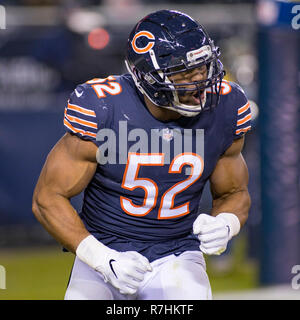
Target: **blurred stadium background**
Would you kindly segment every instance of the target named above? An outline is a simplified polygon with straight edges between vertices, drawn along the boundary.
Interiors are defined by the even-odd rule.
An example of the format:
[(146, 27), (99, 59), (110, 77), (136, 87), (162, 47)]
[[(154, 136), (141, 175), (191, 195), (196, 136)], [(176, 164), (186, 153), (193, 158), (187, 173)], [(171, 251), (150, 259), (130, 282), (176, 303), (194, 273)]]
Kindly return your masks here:
[[(149, 12), (165, 8), (179, 10), (191, 15), (204, 25), (222, 51), (222, 60), (227, 71), (227, 79), (238, 82), (243, 88), (251, 101), (253, 120), (253, 130), (247, 135), (244, 153), (250, 172), (249, 187), (252, 199), (252, 206), (248, 222), (240, 234), (233, 240), (225, 253), (219, 257), (207, 258), (208, 272), (216, 299), (300, 299), (300, 280), (296, 273), (300, 270), (300, 249), (300, 115), (300, 2), (295, 2), (268, 0), (256, 1), (128, 0), (0, 0), (0, 227), (0, 261), (2, 277), (0, 281), (0, 300), (23, 299), (63, 299), (73, 261), (72, 254), (62, 252), (61, 248), (36, 221), (31, 211), (32, 192), (47, 154), (64, 132), (62, 120), (64, 108), (69, 95), (76, 85), (95, 77), (102, 77), (126, 72), (123, 60), (127, 37), (134, 24)], [(206, 190), (200, 208), (202, 212), (209, 210), (211, 198)], [(81, 200), (81, 195), (71, 200), (76, 209), (80, 210)]]

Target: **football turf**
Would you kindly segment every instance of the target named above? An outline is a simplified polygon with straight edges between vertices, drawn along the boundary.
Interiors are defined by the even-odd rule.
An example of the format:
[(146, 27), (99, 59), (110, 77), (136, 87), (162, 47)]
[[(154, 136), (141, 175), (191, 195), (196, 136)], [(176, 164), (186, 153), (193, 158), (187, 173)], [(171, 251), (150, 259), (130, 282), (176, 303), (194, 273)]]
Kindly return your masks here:
[(32, 248), (1, 250), (0, 257), (0, 265), (4, 265), (6, 272), (6, 290), (0, 290), (0, 300), (59, 300), (63, 299), (74, 257), (71, 253), (62, 252), (61, 248), (56, 246), (47, 248)]
[[(0, 265), (4, 266), (6, 273), (6, 289), (0, 289), (0, 300), (63, 300), (74, 258), (73, 254), (63, 252), (59, 246), (52, 246), (43, 248), (0, 249)], [(207, 257), (207, 270), (210, 280), (213, 293), (254, 288), (257, 286), (257, 270), (256, 266), (246, 262), (242, 253), (244, 249), (240, 246), (233, 253), (233, 260), (230, 268), (222, 272), (215, 270), (213, 261)]]

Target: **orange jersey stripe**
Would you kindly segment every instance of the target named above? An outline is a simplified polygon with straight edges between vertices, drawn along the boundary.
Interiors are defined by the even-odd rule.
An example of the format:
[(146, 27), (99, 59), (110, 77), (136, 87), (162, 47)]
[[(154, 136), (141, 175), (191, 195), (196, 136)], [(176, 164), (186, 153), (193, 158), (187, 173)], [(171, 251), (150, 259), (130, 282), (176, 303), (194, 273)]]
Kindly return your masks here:
[(86, 131), (75, 128), (65, 119), (64, 120), (64, 125), (68, 128), (73, 132), (76, 133), (81, 133), (79, 134), (90, 136), (96, 138), (96, 134)]
[(248, 126), (248, 127), (236, 130), (236, 134), (238, 134), (242, 132), (246, 132), (250, 130), (251, 128), (251, 126)]
[(238, 115), (239, 115), (243, 113), (248, 110), (249, 106), (250, 108), (250, 103), (248, 102), (247, 104), (243, 106), (238, 109)]
[(98, 128), (96, 123), (80, 119), (81, 118), (71, 116), (66, 114), (67, 115), (65, 115), (68, 120), (72, 122), (78, 123), (88, 127), (96, 129)]
[(68, 103), (68, 109), (79, 112), (80, 113), (90, 116), (96, 117), (96, 115), (94, 111), (92, 110), (87, 109), (73, 104)]
[(248, 115), (241, 119), (237, 121), (237, 126), (239, 126), (245, 123), (250, 120), (251, 120), (251, 114), (248, 114)]

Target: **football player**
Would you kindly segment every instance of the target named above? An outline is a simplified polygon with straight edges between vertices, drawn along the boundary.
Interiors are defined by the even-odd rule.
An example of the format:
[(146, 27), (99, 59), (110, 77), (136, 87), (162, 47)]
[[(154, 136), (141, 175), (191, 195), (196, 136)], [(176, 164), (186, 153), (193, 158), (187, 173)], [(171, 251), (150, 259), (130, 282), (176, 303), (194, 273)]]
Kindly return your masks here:
[[(228, 241), (237, 234), (246, 221), (250, 204), (247, 167), (241, 153), (244, 141), (244, 135), (250, 128), (251, 117), (249, 103), (242, 89), (235, 83), (222, 80), (225, 73), (220, 58), (220, 52), (202, 26), (186, 14), (171, 10), (162, 10), (150, 14), (137, 23), (129, 36), (125, 62), (129, 73), (93, 79), (76, 87), (69, 100), (64, 113), (64, 125), (67, 132), (52, 149), (41, 172), (33, 197), (33, 211), (37, 219), (60, 244), (76, 255), (65, 299), (212, 299), (211, 290), (203, 255), (219, 255), (226, 249)], [(213, 204), (211, 213), (199, 213), (199, 202), (206, 181), (210, 181)], [(81, 212), (77, 215), (69, 200), (84, 190), (84, 198)]]

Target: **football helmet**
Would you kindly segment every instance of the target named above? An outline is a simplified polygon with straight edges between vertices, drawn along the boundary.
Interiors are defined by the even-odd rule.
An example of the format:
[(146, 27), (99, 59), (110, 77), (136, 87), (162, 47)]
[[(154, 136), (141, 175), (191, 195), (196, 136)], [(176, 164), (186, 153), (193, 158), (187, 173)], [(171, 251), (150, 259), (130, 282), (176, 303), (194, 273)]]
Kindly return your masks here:
[[(172, 10), (161, 10), (150, 14), (138, 22), (130, 34), (127, 45), (125, 62), (128, 70), (132, 76), (138, 89), (150, 99), (155, 105), (173, 110), (185, 116), (195, 116), (205, 109), (211, 108), (218, 104), (222, 80), (225, 74), (222, 63), (219, 59), (220, 51), (215, 45), (203, 27), (191, 17), (183, 13)], [(178, 84), (171, 80), (173, 75), (193, 69), (202, 67), (203, 65), (207, 65), (207, 78), (203, 80), (182, 83)], [(186, 94), (189, 90), (192, 95), (195, 91), (198, 98), (199, 104), (195, 105), (184, 104), (180, 102), (180, 95)]]

